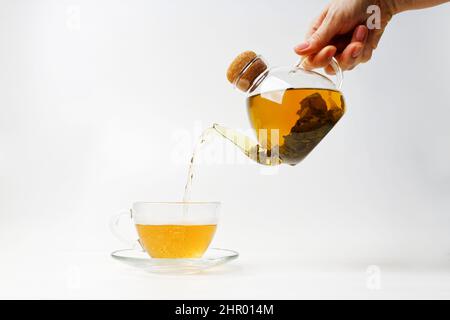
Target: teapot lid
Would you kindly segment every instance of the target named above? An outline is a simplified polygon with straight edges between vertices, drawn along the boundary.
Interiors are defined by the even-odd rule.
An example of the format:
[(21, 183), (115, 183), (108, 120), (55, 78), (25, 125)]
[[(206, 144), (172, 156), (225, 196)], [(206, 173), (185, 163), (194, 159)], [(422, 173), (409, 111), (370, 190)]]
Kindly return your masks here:
[(247, 92), (252, 86), (255, 81), (262, 73), (268, 69), (268, 67), (265, 61), (253, 51), (245, 51), (238, 55), (232, 62), (229, 67), (227, 71), (227, 80), (231, 83), (237, 88), (245, 92)]
[(259, 55), (252, 51), (245, 51), (238, 55), (231, 63), (227, 71), (227, 80), (238, 89), (249, 94), (256, 94), (259, 92), (278, 90), (283, 90), (291, 88), (311, 88), (334, 89), (340, 90), (342, 82), (342, 70), (337, 62), (334, 58), (329, 62), (336, 74), (337, 81), (333, 82), (330, 78), (318, 72), (304, 68), (303, 64), (306, 59), (302, 59), (295, 67), (282, 67), (269, 69), (265, 60)]

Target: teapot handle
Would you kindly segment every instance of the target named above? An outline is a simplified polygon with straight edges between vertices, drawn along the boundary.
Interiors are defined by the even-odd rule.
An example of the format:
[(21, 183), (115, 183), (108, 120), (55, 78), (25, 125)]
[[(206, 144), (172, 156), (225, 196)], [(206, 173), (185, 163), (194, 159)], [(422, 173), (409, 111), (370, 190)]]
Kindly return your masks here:
[[(339, 64), (337, 60), (333, 57), (330, 62), (330, 64), (335, 72), (336, 78), (335, 84), (338, 90), (340, 90), (342, 86), (343, 80), (343, 73), (342, 69)], [(299, 62), (298, 61), (297, 67), (303, 67), (303, 65), (305, 61), (307, 58), (305, 55), (304, 58), (303, 56)]]

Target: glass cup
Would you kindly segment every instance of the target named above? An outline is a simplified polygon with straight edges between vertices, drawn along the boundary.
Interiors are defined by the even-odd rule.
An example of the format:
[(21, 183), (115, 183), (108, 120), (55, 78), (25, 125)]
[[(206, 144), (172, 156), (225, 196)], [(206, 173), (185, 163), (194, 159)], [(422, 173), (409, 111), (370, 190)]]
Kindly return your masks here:
[[(209, 246), (214, 236), (218, 223), (220, 204), (219, 202), (136, 202), (129, 211), (123, 212), (111, 220), (111, 230), (118, 238), (128, 245), (134, 247), (138, 244), (143, 249), (153, 258), (174, 259), (197, 258), (201, 258)], [(134, 223), (138, 236), (138, 240), (131, 240), (124, 233), (120, 226), (121, 222), (126, 217)]]

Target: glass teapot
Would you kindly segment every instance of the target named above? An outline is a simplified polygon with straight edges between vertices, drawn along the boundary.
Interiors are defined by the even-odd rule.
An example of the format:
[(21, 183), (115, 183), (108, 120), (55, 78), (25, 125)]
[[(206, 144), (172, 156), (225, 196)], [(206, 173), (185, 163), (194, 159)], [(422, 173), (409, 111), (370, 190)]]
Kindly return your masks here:
[(345, 104), (343, 96), (340, 90), (343, 77), (342, 71), (337, 61), (333, 58), (330, 63), (335, 72), (337, 79), (335, 83), (326, 76), (315, 71), (307, 70), (304, 66), (304, 58), (296, 66), (271, 68), (262, 57), (251, 51), (246, 51), (237, 56), (228, 69), (227, 77), (234, 87), (247, 94), (247, 110), (251, 124), (256, 134), (257, 142), (235, 130), (226, 128), (215, 123), (213, 127), (218, 133), (235, 144), (239, 148), (250, 158), (263, 165), (273, 165), (284, 164), (295, 165), (305, 158), (335, 125), (345, 112)]

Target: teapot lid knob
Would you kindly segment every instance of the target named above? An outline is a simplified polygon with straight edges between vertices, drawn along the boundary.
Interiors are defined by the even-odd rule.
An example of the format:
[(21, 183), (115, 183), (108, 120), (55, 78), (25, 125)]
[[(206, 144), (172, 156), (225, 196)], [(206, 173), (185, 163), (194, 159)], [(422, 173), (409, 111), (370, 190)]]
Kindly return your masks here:
[(252, 86), (255, 80), (260, 75), (268, 68), (267, 65), (262, 58), (252, 51), (245, 51), (238, 55), (232, 62), (229, 67), (227, 71), (227, 78), (229, 82), (242, 91), (247, 92)]

